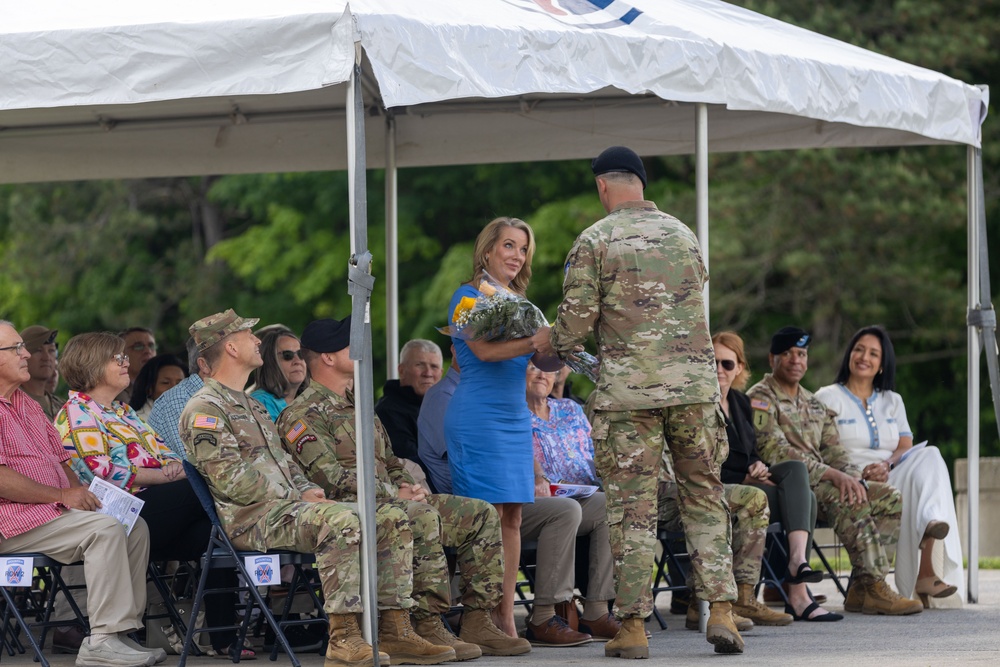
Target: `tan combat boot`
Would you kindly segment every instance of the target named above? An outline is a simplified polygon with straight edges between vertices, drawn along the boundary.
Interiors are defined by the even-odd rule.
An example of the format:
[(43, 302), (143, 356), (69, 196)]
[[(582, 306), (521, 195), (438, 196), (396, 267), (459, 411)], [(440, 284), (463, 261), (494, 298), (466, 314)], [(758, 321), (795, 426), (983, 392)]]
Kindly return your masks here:
[[(324, 667), (371, 667), (374, 663), (374, 654), (371, 645), (365, 642), (361, 632), (356, 614), (330, 614), (329, 619), (330, 624), (329, 639)], [(380, 664), (388, 664), (389, 655), (379, 652)]]
[(790, 614), (778, 612), (770, 609), (765, 605), (758, 601), (755, 594), (753, 584), (737, 584), (738, 590), (738, 596), (736, 602), (732, 606), (732, 612), (749, 619), (756, 625), (767, 626), (783, 626), (790, 625), (794, 619)]
[(621, 627), (616, 636), (605, 645), (605, 656), (632, 659), (641, 659), (649, 657), (648, 640), (646, 636), (643, 617), (631, 616), (621, 619)]
[(854, 577), (851, 582), (846, 595), (844, 603), (844, 610), (848, 612), (857, 613), (862, 613), (865, 600), (865, 587), (861, 582), (859, 577)]
[[(699, 623), (700, 617), (699, 610), (697, 606), (697, 600), (694, 600), (695, 604), (688, 607), (685, 623), (685, 628), (694, 631), (700, 631)], [(750, 619), (733, 612), (732, 614), (735, 626), (739, 632), (746, 632), (754, 629), (754, 622)]]
[(463, 614), (459, 638), (464, 642), (475, 644), (481, 649), (483, 655), (506, 656), (521, 655), (531, 651), (531, 644), (524, 638), (508, 636), (493, 623), (489, 610), (467, 608)]
[(889, 588), (884, 579), (876, 579), (869, 575), (864, 575), (859, 583), (863, 583), (865, 591), (862, 613), (870, 615), (909, 615), (923, 612), (923, 606), (920, 601), (904, 598)]
[(432, 614), (431, 616), (421, 619), (414, 617), (415, 623), (414, 628), (418, 635), (433, 644), (441, 646), (450, 646), (454, 649), (457, 661), (463, 661), (475, 659), (482, 656), (482, 651), (476, 644), (468, 643), (460, 640), (445, 626), (439, 614)]
[(706, 638), (709, 643), (713, 644), (716, 653), (730, 654), (743, 652), (744, 642), (735, 625), (732, 615), (732, 603), (727, 601), (711, 602), (710, 609), (710, 615), (708, 620)]
[(430, 643), (419, 635), (413, 628), (411, 624), (409, 611), (405, 609), (388, 609), (380, 612), (378, 643), (380, 650), (388, 654), (393, 664), (398, 665), (408, 664), (433, 665), (455, 660), (456, 654), (450, 645), (441, 646)]

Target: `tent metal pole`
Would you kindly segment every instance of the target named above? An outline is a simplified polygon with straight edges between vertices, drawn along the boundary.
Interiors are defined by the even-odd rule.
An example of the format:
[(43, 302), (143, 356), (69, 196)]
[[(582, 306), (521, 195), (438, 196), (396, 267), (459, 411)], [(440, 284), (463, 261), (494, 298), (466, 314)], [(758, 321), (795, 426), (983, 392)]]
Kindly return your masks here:
[(350, 357), (354, 362), (355, 430), (358, 449), (357, 466), (358, 501), (361, 530), (361, 597), (364, 610), (362, 628), (365, 639), (374, 647), (375, 665), (379, 665), (377, 641), (378, 634), (375, 505), (375, 485), (373, 372), (370, 309), (370, 300), (375, 278), (371, 274), (371, 255), (367, 246), (367, 227), (365, 119), (361, 80), (361, 44), (356, 34), (356, 61), (347, 91), (347, 135), (351, 246), (352, 252), (349, 269), (349, 291), (352, 296), (352, 316)]
[[(982, 330), (983, 321), (981, 309), (986, 307), (992, 315), (992, 304), (983, 302), (983, 263), (985, 255), (984, 241), (985, 221), (980, 219), (983, 201), (980, 152), (976, 147), (968, 146), (967, 151), (968, 278), (969, 321), (968, 326), (968, 426), (967, 449), (968, 538), (967, 602), (978, 603), (979, 512), (980, 406), (980, 364), (981, 346), (993, 345), (993, 349), (986, 348), (986, 355), (995, 355), (995, 314), (992, 327)], [(989, 339), (983, 334), (987, 332), (994, 333)], [(994, 386), (992, 391), (997, 392), (999, 388)]]
[[(708, 176), (708, 114), (707, 105), (699, 102), (696, 107), (695, 175), (696, 181), (696, 234), (699, 240), (702, 257), (707, 271), (709, 267), (709, 206), (708, 189), (709, 185)], [(709, 285), (705, 286), (703, 295), (707, 319), (709, 308)]]
[(396, 158), (396, 124), (394, 114), (387, 115), (386, 134), (385, 200), (386, 204), (385, 220), (386, 224), (386, 330), (386, 370), (388, 379), (398, 379), (399, 329), (398, 253), (398, 172)]

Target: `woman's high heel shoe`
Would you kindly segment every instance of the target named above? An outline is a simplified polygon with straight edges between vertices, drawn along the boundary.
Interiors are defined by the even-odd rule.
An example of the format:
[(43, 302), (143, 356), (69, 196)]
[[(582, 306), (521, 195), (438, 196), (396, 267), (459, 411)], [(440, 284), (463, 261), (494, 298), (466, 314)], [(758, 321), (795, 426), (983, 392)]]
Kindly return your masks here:
[(950, 533), (950, 527), (948, 523), (936, 520), (931, 520), (927, 525), (919, 546), (922, 550), (928, 540), (942, 540)]
[(957, 592), (956, 586), (946, 584), (936, 576), (921, 578), (916, 582), (915, 591), (918, 595), (925, 609), (929, 607), (929, 597), (942, 598), (950, 596)]

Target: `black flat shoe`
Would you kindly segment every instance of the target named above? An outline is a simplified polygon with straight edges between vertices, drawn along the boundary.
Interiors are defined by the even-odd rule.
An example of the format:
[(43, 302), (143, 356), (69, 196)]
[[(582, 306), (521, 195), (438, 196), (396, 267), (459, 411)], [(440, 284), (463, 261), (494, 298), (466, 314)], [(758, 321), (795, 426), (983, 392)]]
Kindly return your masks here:
[(823, 577), (822, 572), (811, 569), (808, 563), (801, 563), (795, 575), (789, 574), (784, 581), (789, 584), (818, 583), (822, 581)]
[(834, 612), (830, 612), (814, 617), (810, 617), (811, 613), (821, 606), (813, 601), (803, 612), (801, 616), (797, 615), (791, 605), (785, 605), (785, 613), (790, 614), (795, 621), (820, 622), (833, 622), (843, 620), (843, 615)]

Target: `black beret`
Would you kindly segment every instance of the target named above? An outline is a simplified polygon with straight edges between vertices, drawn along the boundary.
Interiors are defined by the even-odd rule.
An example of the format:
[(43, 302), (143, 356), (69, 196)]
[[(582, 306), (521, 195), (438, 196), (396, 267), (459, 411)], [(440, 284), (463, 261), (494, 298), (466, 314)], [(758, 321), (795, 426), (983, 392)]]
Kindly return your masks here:
[(793, 347), (803, 348), (807, 348), (810, 340), (810, 335), (804, 330), (800, 328), (791, 326), (787, 326), (782, 328), (772, 336), (770, 351), (771, 354), (781, 354)]
[(647, 184), (646, 173), (642, 161), (634, 151), (624, 146), (614, 146), (605, 150), (592, 161), (592, 170), (595, 176), (611, 172), (625, 172), (634, 174), (640, 179), (644, 189)]
[(337, 352), (349, 346), (350, 342), (351, 316), (349, 315), (342, 320), (328, 319), (321, 319), (310, 322), (305, 328), (300, 340), (300, 345), (304, 348), (319, 353), (330, 353)]

